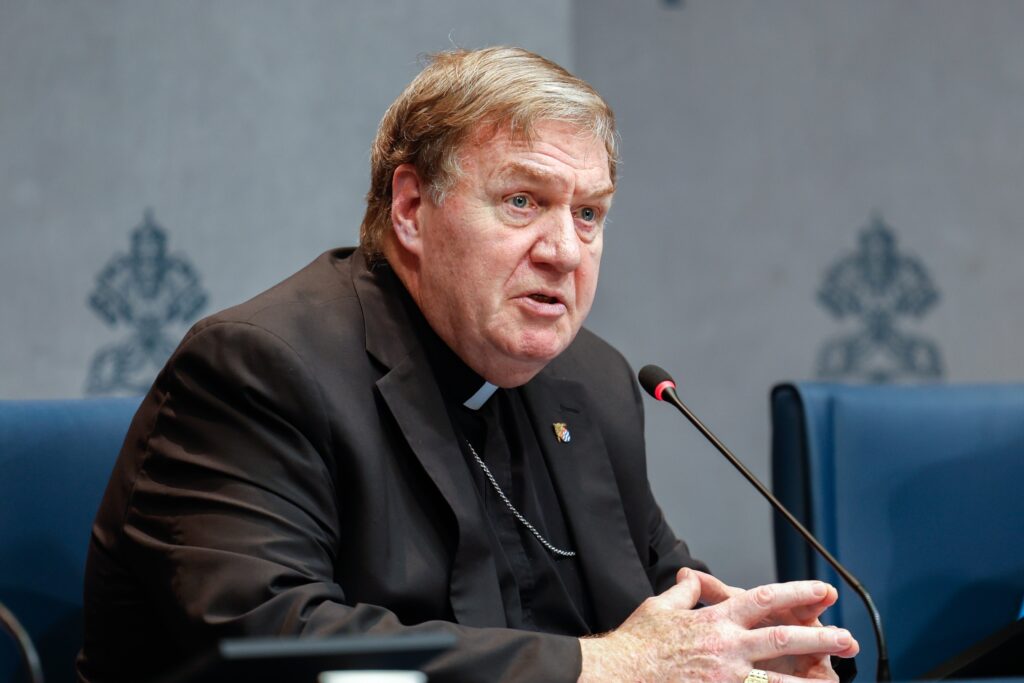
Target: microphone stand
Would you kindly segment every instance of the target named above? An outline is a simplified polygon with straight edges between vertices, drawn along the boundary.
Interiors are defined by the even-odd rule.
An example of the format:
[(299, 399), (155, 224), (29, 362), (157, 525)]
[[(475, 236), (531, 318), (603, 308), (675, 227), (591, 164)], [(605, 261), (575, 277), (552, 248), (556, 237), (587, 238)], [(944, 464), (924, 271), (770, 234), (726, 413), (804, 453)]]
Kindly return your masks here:
[(0, 602), (0, 625), (11, 634), (17, 643), (19, 652), (32, 683), (43, 683), (43, 676), (41, 664), (37, 653), (28, 634), (10, 610)]

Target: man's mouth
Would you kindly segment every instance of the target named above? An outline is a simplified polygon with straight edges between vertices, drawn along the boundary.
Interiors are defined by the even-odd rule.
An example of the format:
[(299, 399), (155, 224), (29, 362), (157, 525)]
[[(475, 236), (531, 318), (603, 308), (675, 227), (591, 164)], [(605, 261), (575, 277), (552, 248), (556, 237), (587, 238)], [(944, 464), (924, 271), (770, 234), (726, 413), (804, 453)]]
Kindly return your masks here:
[(558, 298), (550, 296), (545, 295), (540, 293), (529, 294), (529, 298), (530, 298), (541, 303), (550, 304), (556, 304), (560, 302)]

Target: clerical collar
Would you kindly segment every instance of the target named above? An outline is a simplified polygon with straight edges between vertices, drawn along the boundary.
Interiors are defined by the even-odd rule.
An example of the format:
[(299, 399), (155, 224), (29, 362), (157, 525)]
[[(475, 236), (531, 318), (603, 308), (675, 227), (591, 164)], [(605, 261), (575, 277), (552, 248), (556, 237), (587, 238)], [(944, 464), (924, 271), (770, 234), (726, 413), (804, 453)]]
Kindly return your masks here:
[(497, 386), (486, 381), (483, 381), (482, 385), (470, 398), (463, 402), (463, 406), (471, 410), (479, 410), (497, 390)]
[(417, 335), (423, 346), (439, 387), (446, 400), (474, 411), (479, 410), (491, 397), (499, 387), (485, 380), (461, 360), (430, 326), (407, 290), (391, 269), (387, 267), (388, 274), (402, 294), (402, 298)]
[(486, 381), (461, 360), (433, 330), (420, 313), (419, 335), (441, 391), (447, 400), (454, 404), (460, 404), (466, 408), (475, 411), (480, 409), (496, 391), (498, 387)]

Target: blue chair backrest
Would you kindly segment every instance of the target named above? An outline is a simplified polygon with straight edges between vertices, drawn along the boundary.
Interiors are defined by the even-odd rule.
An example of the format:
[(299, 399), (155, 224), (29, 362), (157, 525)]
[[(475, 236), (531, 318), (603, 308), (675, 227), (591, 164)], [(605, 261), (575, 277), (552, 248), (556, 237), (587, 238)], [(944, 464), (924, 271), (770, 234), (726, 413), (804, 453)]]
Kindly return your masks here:
[[(883, 618), (894, 679), (916, 677), (1016, 619), (1024, 584), (1024, 385), (854, 386), (808, 383), (777, 386), (772, 395), (773, 449), (772, 458), (773, 487), (778, 495), (871, 592)], [(775, 530), (777, 566), (780, 580), (819, 577), (840, 585), (834, 572), (777, 518)], [(866, 610), (852, 590), (840, 587), (841, 601), (832, 611), (831, 622), (851, 628), (862, 646), (861, 672), (874, 671), (875, 645)]]
[[(31, 636), (40, 655), (48, 683), (74, 680), (74, 657), (81, 643), (82, 586), (85, 560), (92, 522), (132, 417), (141, 402), (137, 397), (50, 401), (0, 401), (0, 600), (16, 615)], [(12, 640), (0, 631), (0, 681), (16, 681), (25, 676)]]

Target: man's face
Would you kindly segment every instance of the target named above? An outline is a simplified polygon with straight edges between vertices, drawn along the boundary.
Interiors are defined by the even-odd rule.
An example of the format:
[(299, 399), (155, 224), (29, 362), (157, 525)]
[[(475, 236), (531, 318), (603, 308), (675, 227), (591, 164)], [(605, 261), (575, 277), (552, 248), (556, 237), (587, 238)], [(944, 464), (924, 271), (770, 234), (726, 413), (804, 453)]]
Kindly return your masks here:
[(419, 273), (414, 295), (432, 327), (467, 364), (490, 381), (501, 386), (516, 386), (527, 381), (571, 343), (591, 308), (598, 279), (604, 224), (614, 189), (609, 176), (607, 152), (602, 142), (561, 121), (539, 123), (533, 143), (511, 140), (507, 131), (468, 140), (459, 158), (463, 174), (439, 207), (424, 196), (417, 212), (420, 239)]

